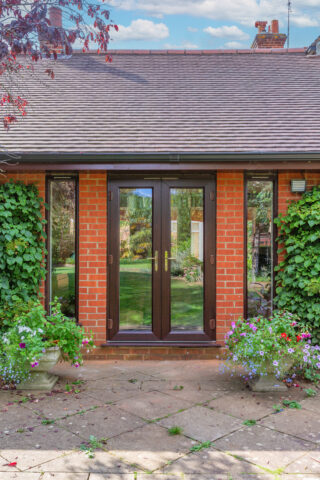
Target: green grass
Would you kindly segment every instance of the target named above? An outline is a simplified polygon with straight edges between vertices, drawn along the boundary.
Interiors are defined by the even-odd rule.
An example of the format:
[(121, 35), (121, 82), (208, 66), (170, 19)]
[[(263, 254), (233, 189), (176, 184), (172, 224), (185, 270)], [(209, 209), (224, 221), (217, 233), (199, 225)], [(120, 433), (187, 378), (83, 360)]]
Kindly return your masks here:
[(183, 430), (183, 428), (178, 426), (174, 426), (168, 429), (168, 431), (169, 435), (174, 436), (174, 435), (178, 435), (182, 434)]
[[(145, 261), (129, 263), (127, 260), (125, 264), (121, 259), (120, 286), (120, 324), (122, 329), (151, 329), (152, 321), (152, 311), (151, 264), (148, 265)], [(171, 288), (171, 324), (173, 329), (198, 330), (203, 330), (203, 286), (197, 283), (190, 283), (180, 278), (172, 277)], [(147, 264), (150, 273), (145, 272)]]
[(247, 421), (246, 419), (243, 423), (243, 425), (250, 426), (252, 426), (256, 424), (256, 420), (248, 419)]
[(204, 449), (211, 448), (209, 447), (214, 446), (214, 443), (210, 441), (206, 441), (208, 442), (204, 442), (198, 445), (194, 445), (194, 446), (190, 448), (190, 452), (196, 452), (200, 451)]

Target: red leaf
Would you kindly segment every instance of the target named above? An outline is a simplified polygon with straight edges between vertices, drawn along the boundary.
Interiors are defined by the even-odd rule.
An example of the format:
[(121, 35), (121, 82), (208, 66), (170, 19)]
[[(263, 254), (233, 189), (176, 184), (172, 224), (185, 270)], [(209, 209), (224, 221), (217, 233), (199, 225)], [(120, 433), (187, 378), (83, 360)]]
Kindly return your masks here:
[(10, 462), (12, 463), (5, 464), (5, 466), (14, 467), (17, 465), (17, 462)]
[(114, 25), (114, 28), (118, 33), (119, 29), (118, 25)]

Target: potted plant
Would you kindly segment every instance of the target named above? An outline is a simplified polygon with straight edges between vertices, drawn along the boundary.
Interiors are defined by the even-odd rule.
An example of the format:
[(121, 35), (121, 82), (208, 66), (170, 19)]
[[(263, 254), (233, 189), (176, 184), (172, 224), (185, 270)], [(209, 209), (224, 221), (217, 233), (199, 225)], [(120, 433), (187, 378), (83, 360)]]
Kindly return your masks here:
[(240, 318), (237, 322), (233, 322), (231, 330), (226, 334), (226, 343), (228, 350), (226, 365), (228, 369), (235, 371), (235, 365), (240, 365), (243, 371), (242, 375), (249, 384), (253, 391), (267, 391), (286, 390), (286, 384), (282, 381), (290, 372), (292, 376), (287, 378), (287, 382), (292, 381), (298, 369), (303, 371), (307, 368), (320, 369), (320, 347), (311, 345), (310, 334), (299, 325), (299, 319), (291, 313), (285, 312), (274, 312), (270, 318), (258, 317), (253, 319), (245, 320)]
[(47, 372), (61, 359), (69, 362), (76, 367), (80, 366), (83, 360), (81, 351), (84, 346), (88, 349), (94, 348), (92, 335), (88, 333), (72, 319), (65, 316), (61, 311), (61, 306), (56, 299), (51, 305), (51, 313), (48, 315), (39, 301), (31, 302), (27, 305), (20, 305), (16, 307), (17, 312), (13, 319), (3, 332), (0, 339), (0, 376), (4, 381), (14, 383), (19, 389), (42, 390), (51, 390), (58, 379), (56, 375), (51, 375)]

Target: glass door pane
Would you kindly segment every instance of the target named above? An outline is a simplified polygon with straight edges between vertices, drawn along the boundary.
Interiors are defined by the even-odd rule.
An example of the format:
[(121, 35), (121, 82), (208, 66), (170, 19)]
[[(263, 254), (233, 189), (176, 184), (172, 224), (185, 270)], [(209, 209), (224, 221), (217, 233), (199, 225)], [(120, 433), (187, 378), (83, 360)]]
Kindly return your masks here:
[(49, 290), (49, 300), (52, 301), (57, 297), (61, 305), (62, 312), (67, 316), (72, 317), (76, 317), (76, 290), (75, 286), (76, 282), (76, 179), (68, 179), (64, 180), (57, 178), (50, 180), (49, 201), (50, 206), (49, 237), (49, 269), (50, 273)]
[(273, 182), (268, 180), (254, 180), (248, 179), (247, 188), (247, 314), (248, 318), (260, 315), (266, 316), (270, 316), (272, 312), (272, 297), (273, 287), (272, 283), (273, 261), (273, 213), (272, 209), (273, 203)]
[(152, 188), (120, 188), (120, 275), (119, 298), (119, 330), (152, 330), (152, 244), (153, 240), (152, 235), (153, 227), (152, 223), (153, 209), (153, 192)]
[(168, 263), (170, 262), (171, 331), (192, 331), (196, 330), (203, 331), (204, 327), (204, 234), (204, 192), (202, 188), (170, 188), (170, 216), (171, 238), (171, 253)]

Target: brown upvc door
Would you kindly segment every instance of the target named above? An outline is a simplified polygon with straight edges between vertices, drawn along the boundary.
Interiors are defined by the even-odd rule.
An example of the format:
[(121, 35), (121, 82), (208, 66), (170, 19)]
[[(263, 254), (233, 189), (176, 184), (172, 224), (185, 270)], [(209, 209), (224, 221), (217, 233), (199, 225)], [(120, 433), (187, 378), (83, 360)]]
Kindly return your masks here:
[(173, 179), (154, 175), (153, 178), (133, 176), (126, 179), (114, 177), (109, 178), (108, 239), (108, 341), (128, 343), (162, 343), (197, 344), (215, 340), (215, 182), (213, 177), (206, 176), (196, 179), (185, 176)]

